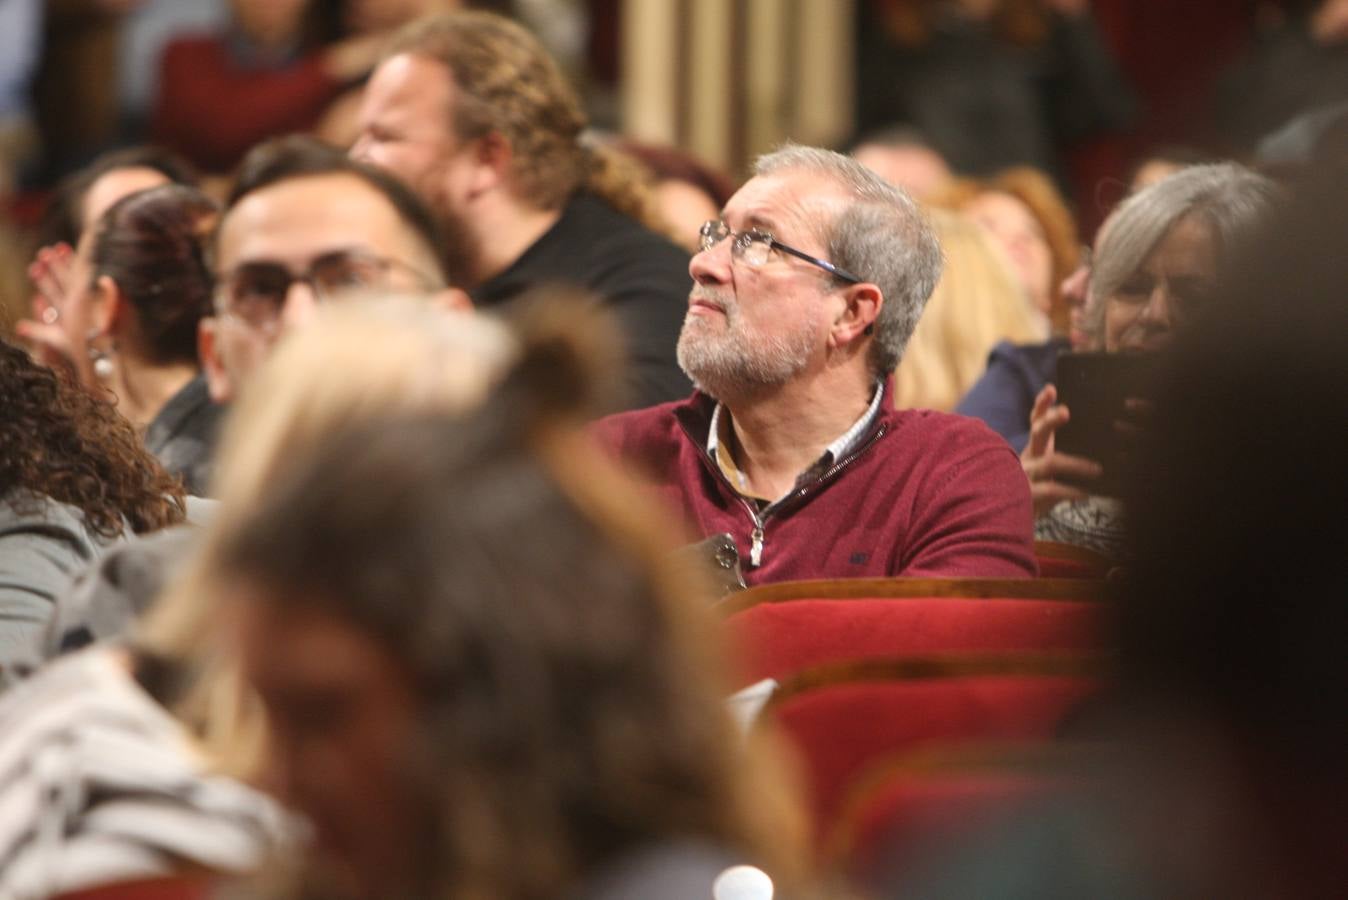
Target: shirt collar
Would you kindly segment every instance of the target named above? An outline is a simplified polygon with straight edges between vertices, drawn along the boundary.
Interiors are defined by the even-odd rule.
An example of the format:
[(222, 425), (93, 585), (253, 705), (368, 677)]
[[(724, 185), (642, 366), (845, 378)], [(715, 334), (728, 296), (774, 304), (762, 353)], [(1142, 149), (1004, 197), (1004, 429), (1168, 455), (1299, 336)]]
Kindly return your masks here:
[[(758, 497), (749, 492), (747, 479), (730, 452), (731, 418), (729, 411), (718, 400), (712, 412), (706, 451), (717, 464), (723, 474), (738, 493), (749, 498), (770, 502), (780, 498)], [(855, 449), (877, 418), (882, 404), (885, 383), (881, 380), (876, 385), (870, 404), (860, 417), (841, 435), (827, 446), (820, 458), (801, 475), (797, 482), (825, 469)]]

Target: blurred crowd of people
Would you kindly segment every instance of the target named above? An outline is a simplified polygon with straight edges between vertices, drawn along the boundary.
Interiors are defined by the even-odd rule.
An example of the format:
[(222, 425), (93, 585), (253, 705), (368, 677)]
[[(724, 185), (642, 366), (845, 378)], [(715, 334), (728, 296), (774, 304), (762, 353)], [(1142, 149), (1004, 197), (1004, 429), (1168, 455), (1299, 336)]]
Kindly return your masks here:
[[(1221, 138), (1150, 147), (1109, 178), (1119, 201), (1083, 210), (1071, 153), (1088, 140), (1133, 129), (1155, 99), (1132, 85), (1108, 38), (1113, 5), (1082, 0), (879, 0), (858, 5), (858, 136), (845, 151), (789, 143), (757, 158), (741, 179), (687, 153), (595, 128), (575, 80), (581, 32), (609, 6), (574, 2), (3, 0), (0, 16), (0, 188), (10, 214), (0, 233), (0, 390), (0, 898), (64, 897), (681, 898), (1337, 896), (1346, 887), (1341, 572), (1343, 478), (1332, 450), (1348, 395), (1342, 290), (1348, 283), (1348, 1), (1263, 5), (1257, 40), (1213, 87)], [(786, 672), (735, 693), (751, 658), (726, 623), (752, 603), (780, 606), (807, 590), (991, 604), (1072, 598), (1103, 609), (1089, 686), (1033, 748), (1042, 790), (997, 819), (950, 800), (916, 857), (892, 828), (862, 860), (819, 799), (820, 769), (792, 734), (789, 698), (848, 673)], [(987, 657), (892, 660), (908, 677), (986, 674)], [(1036, 642), (992, 675), (1064, 674)], [(1088, 569), (1090, 579), (1045, 577), (1057, 553)], [(851, 752), (845, 728), (822, 746)]]

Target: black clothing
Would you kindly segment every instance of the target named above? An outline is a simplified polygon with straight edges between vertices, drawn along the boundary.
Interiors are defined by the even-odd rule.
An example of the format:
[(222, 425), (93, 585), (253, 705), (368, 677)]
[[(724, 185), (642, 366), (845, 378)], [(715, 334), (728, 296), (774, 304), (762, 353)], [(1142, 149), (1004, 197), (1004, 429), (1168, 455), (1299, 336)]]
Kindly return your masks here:
[(954, 13), (938, 15), (928, 40), (919, 46), (903, 46), (895, 41), (871, 4), (864, 4), (858, 17), (857, 122), (860, 134), (899, 124), (915, 127), (959, 174), (988, 176), (1010, 165), (1027, 164), (1063, 176), (1059, 150), (1068, 143), (1099, 131), (1124, 129), (1135, 117), (1136, 101), (1089, 15), (1053, 17), (1049, 36), (1040, 47), (1020, 47), (1001, 37), (991, 25), (966, 19)]
[(686, 397), (693, 387), (676, 363), (676, 348), (692, 283), (685, 251), (589, 194), (577, 194), (564, 206), (560, 220), (508, 268), (471, 291), (473, 302), (484, 309), (503, 304), (532, 286), (550, 282), (574, 285), (593, 291), (617, 317), (628, 339), (628, 394), (624, 408), (639, 408)]
[(1348, 102), (1348, 40), (1328, 45), (1320, 43), (1313, 37), (1308, 19), (1297, 17), (1281, 28), (1262, 36), (1247, 56), (1225, 73), (1219, 86), (1217, 115), (1225, 138), (1234, 152), (1249, 152), (1260, 139), (1304, 113)]
[(149, 425), (145, 438), (146, 445), (170, 474), (182, 476), (188, 493), (197, 496), (206, 496), (218, 425), (225, 409), (211, 402), (204, 374), (199, 374), (189, 382), (166, 403)]

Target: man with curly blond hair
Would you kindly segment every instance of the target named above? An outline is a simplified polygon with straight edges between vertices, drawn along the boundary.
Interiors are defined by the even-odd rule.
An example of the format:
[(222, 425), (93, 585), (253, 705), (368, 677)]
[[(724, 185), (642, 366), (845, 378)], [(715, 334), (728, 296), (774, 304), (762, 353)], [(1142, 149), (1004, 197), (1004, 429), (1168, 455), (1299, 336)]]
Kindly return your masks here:
[(647, 226), (649, 201), (613, 152), (590, 145), (583, 133), (587, 123), (580, 102), (553, 59), (527, 30), (506, 18), (483, 12), (456, 12), (419, 21), (401, 32), (368, 84), (360, 117), (362, 131), (351, 154), (390, 170), (421, 195), (445, 225), (452, 270), (480, 307), (504, 304), (534, 284), (565, 283), (591, 290), (617, 315), (624, 328), (629, 366), (628, 404), (636, 408), (683, 397), (691, 390), (674, 357), (689, 284), (687, 254)]

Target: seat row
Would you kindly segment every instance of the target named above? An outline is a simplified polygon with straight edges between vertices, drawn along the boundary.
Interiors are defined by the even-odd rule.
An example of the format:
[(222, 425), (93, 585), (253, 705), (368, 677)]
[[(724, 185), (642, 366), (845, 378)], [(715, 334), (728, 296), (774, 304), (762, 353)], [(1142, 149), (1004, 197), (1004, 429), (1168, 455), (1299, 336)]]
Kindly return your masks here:
[(777, 730), (797, 760), (821, 860), (851, 875), (873, 872), (881, 860), (891, 865), (943, 832), (972, 826), (993, 811), (1040, 796), (1064, 783), (1063, 757), (1080, 742), (1061, 740), (1109, 676), (1106, 564), (1085, 555), (1041, 544), (1041, 569), (1055, 575), (1033, 579), (863, 579), (777, 583), (731, 595), (720, 606), (737, 684), (761, 708), (752, 727)]

